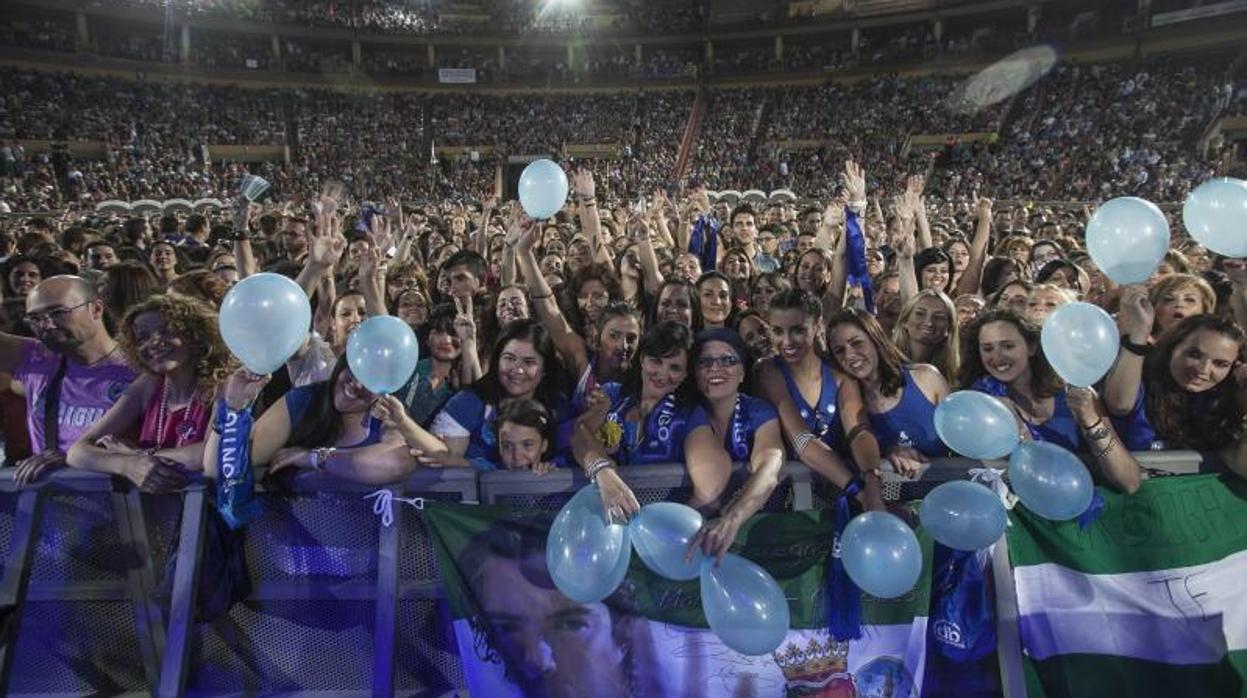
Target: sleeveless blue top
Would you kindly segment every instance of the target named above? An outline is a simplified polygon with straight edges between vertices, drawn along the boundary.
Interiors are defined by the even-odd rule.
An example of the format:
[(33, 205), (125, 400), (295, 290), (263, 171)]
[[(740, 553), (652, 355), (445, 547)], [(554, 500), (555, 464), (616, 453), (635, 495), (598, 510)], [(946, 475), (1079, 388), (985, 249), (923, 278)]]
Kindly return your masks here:
[[(766, 400), (743, 394), (738, 395), (727, 433), (724, 437), (724, 447), (733, 462), (744, 462), (749, 460), (754, 446), (754, 438), (758, 429), (769, 422), (778, 419), (778, 414), (775, 408)], [(708, 414), (702, 409), (701, 418), (708, 420)], [(696, 423), (693, 428), (701, 425)]]
[(868, 415), (871, 428), (883, 453), (896, 446), (909, 446), (929, 457), (947, 456), (949, 451), (937, 434), (934, 424), (935, 405), (928, 399), (914, 380), (909, 367), (902, 367), (904, 383), (901, 398), (897, 405), (883, 413)]
[(688, 407), (677, 405), (674, 394), (667, 395), (648, 414), (643, 431), (637, 421), (629, 421), (626, 417), (629, 411), (638, 405), (638, 400), (633, 396), (623, 394), (622, 384), (614, 382), (599, 386), (609, 398), (611, 405), (606, 421), (617, 426), (621, 434), (617, 444), (606, 444), (607, 450), (620, 466), (674, 463), (685, 463), (684, 443), (687, 436), (696, 428), (709, 423), (703, 409), (699, 407)]
[(771, 361), (783, 375), (789, 394), (809, 431), (833, 449), (838, 449), (844, 444), (844, 433), (838, 409), (838, 386), (830, 366), (825, 362), (821, 362), (821, 385), (819, 398), (816, 405), (808, 404), (796, 384), (789, 368), (781, 357), (773, 357)]
[[(1029, 431), (1032, 439), (1055, 444), (1073, 452), (1086, 451), (1084, 441), (1077, 420), (1070, 409), (1065, 392), (1059, 391), (1054, 395), (1054, 410), (1052, 416), (1040, 425), (1023, 420)], [(998, 397), (1007, 397), (1007, 387), (997, 379), (987, 376), (976, 380), (970, 388)]]

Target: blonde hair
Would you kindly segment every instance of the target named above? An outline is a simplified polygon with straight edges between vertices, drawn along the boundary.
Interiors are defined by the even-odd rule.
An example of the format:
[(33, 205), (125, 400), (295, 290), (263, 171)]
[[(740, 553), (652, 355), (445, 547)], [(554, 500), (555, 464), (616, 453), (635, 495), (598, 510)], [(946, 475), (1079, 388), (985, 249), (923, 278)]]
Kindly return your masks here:
[(937, 367), (944, 376), (958, 376), (960, 367), (960, 337), (956, 311), (953, 301), (944, 292), (934, 289), (923, 289), (905, 303), (894, 326), (892, 340), (909, 363), (914, 360), (909, 354), (912, 341), (907, 329), (907, 323), (918, 302), (927, 298), (936, 298), (948, 312), (949, 322), (948, 334), (942, 346), (933, 353), (929, 362)]
[(1210, 284), (1201, 277), (1184, 273), (1174, 273), (1161, 278), (1153, 284), (1149, 291), (1149, 299), (1154, 307), (1158, 305), (1166, 295), (1178, 292), (1185, 289), (1192, 288), (1199, 294), (1203, 307), (1203, 314), (1214, 314), (1216, 310), (1216, 295)]
[(1076, 302), (1077, 298), (1071, 291), (1051, 283), (1042, 283), (1031, 286), (1028, 293), (1028, 298), (1037, 292), (1044, 291), (1054, 293), (1062, 298), (1062, 304)]

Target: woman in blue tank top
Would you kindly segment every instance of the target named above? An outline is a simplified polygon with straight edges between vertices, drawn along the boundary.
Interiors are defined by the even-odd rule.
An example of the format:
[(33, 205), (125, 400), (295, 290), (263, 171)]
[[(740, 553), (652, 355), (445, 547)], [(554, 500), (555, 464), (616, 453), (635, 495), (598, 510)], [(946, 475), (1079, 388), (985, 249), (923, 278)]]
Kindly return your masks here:
[[(769, 316), (777, 356), (759, 364), (754, 377), (755, 392), (775, 406), (779, 414), (782, 430), (796, 457), (842, 490), (855, 477), (854, 469), (843, 461), (848, 456), (863, 474), (875, 474), (880, 460), (879, 446), (870, 429), (865, 406), (857, 382), (834, 370), (821, 356), (817, 346), (820, 335), (821, 304), (817, 298), (797, 288), (779, 292), (772, 298)], [(883, 510), (877, 477), (866, 477), (860, 499), (868, 508)]]
[(589, 395), (584, 413), (576, 420), (572, 438), (572, 450), (576, 459), (600, 488), (605, 511), (626, 519), (641, 508), (635, 496), (616, 471), (617, 467), (669, 463), (686, 463), (692, 480), (694, 492), (692, 506), (704, 506), (716, 501), (725, 487), (731, 470), (731, 460), (705, 418), (705, 412), (692, 401), (680, 401), (675, 393), (687, 377), (692, 335), (684, 325), (668, 321), (659, 323), (641, 338), (637, 354), (627, 371), (624, 383), (608, 383)]
[(934, 416), (936, 406), (949, 392), (946, 380), (935, 367), (928, 364), (905, 365), (901, 354), (872, 315), (846, 307), (828, 321), (828, 339), (831, 361), (836, 368), (858, 381), (868, 410), (872, 429), (885, 456), (900, 473), (913, 477), (934, 457), (947, 456), (949, 452), (935, 431)]
[(747, 519), (763, 507), (778, 483), (779, 473), (784, 461), (784, 446), (778, 416), (773, 406), (765, 400), (742, 393), (742, 387), (748, 384), (750, 368), (748, 348), (736, 332), (725, 328), (714, 328), (701, 332), (693, 345), (694, 373), (687, 378), (679, 391), (687, 400), (699, 402), (702, 409), (692, 419), (706, 421), (733, 461), (743, 461), (749, 464), (749, 476), (717, 518), (705, 524), (696, 539), (705, 554), (721, 560), (735, 540), (739, 528)]
[(1140, 477), (1139, 465), (1118, 435), (1102, 403), (1093, 390), (1073, 387), (1065, 388), (1043, 354), (1038, 329), (1010, 310), (994, 310), (976, 319), (968, 328), (961, 379), (962, 386), (994, 395), (1013, 410), (1030, 439), (1053, 443), (1075, 452), (1092, 452), (1109, 482), (1128, 492), (1137, 489)]

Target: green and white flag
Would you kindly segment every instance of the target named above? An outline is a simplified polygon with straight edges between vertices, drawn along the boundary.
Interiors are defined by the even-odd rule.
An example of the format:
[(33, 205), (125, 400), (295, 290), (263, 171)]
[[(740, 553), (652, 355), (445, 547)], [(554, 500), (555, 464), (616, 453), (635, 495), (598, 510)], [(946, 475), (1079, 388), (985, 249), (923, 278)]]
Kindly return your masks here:
[(1017, 593), (1029, 698), (1129, 696), (1247, 698), (1247, 484), (1236, 477), (1207, 475), (1148, 480), (1133, 496), (1102, 491), (1107, 505), (1102, 517), (1084, 532), (1073, 522), (1054, 523), (1040, 518), (1021, 507), (1015, 508), (1007, 535)]
[(634, 554), (626, 582), (603, 604), (577, 604), (553, 587), (546, 570), (545, 544), (553, 512), (427, 502), (424, 514), (446, 586), (457, 644), (471, 695), (493, 698), (536, 696), (595, 698), (668, 696), (689, 698), (806, 696), (821, 698), (918, 698), (922, 686), (929, 598), (931, 542), (920, 534), (927, 565), (913, 592), (890, 602), (863, 597), (864, 639), (841, 644), (828, 638), (823, 603), (823, 570), (832, 532), (831, 515), (822, 511), (756, 515), (741, 528), (736, 551), (766, 568), (783, 587), (790, 605), (793, 628), (774, 656), (745, 657), (724, 646), (707, 627), (701, 608), (699, 581), (672, 582), (652, 574)]

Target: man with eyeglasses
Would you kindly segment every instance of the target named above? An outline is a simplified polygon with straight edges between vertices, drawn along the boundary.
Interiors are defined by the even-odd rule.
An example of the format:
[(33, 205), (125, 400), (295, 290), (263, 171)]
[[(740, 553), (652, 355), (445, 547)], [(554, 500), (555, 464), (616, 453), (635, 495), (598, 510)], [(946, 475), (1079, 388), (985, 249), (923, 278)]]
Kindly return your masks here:
[(16, 480), (20, 484), (31, 482), (46, 472), (66, 464), (65, 455), (73, 443), (105, 414), (137, 376), (104, 326), (104, 305), (89, 282), (80, 277), (63, 275), (44, 280), (28, 294), (26, 320), (38, 341), (0, 333), (0, 372), (10, 373), (22, 384), (26, 398), (27, 424), (33, 456), (17, 464)]

